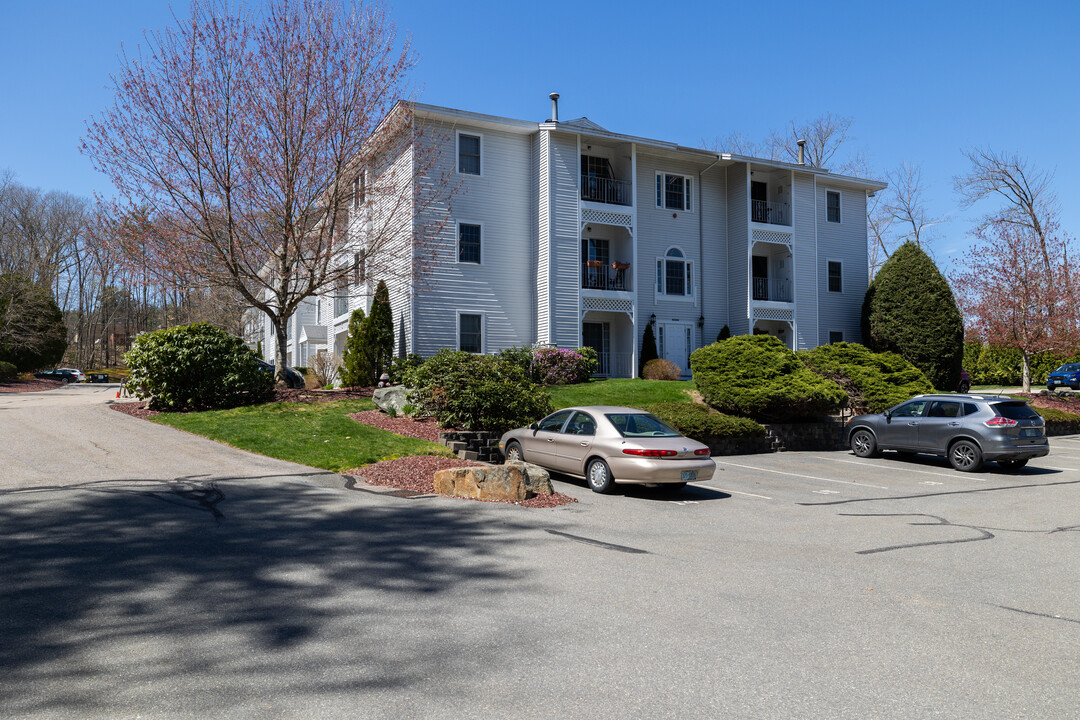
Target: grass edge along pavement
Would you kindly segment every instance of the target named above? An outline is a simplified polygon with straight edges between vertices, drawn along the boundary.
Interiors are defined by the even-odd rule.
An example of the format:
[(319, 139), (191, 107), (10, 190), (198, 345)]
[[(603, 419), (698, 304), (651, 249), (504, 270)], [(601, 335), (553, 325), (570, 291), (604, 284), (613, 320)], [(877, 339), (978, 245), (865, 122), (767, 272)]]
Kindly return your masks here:
[(360, 423), (347, 416), (352, 413), (374, 408), (370, 400), (359, 399), (325, 402), (276, 402), (226, 409), (184, 413), (161, 413), (150, 420), (247, 451), (278, 459), (336, 472), (364, 466), (383, 460), (426, 455), (452, 457), (452, 453), (440, 444), (403, 436)]

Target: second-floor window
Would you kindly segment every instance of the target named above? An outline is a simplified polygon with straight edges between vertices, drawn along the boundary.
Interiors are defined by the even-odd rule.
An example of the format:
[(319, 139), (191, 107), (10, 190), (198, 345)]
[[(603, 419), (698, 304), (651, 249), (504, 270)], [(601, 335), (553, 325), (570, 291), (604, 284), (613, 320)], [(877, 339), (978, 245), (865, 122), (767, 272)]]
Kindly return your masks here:
[(661, 295), (691, 297), (692, 293), (692, 262), (686, 261), (683, 252), (677, 248), (670, 248), (664, 258), (657, 258), (656, 279), (656, 292)]
[(826, 191), (826, 218), (828, 222), (837, 223), (841, 223), (841, 217), (840, 194), (838, 191)]
[(481, 264), (481, 225), (461, 223), (459, 226), (458, 259), (458, 263), (464, 263)]
[(657, 172), (656, 177), (656, 204), (658, 208), (690, 211), (692, 207), (692, 178), (682, 175)]
[(842, 263), (839, 261), (828, 261), (827, 265), (828, 279), (828, 292), (842, 292)]
[(462, 174), (481, 175), (481, 136), (473, 135), (462, 133), (458, 135), (458, 172)]

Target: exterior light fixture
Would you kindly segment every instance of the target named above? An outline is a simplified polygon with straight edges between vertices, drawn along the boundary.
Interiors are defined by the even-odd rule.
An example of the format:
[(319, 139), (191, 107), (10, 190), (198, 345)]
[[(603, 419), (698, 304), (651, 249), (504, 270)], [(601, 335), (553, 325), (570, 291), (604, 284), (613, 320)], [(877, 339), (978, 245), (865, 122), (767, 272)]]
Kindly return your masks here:
[(699, 329), (704, 329), (705, 319), (703, 315), (700, 315), (697, 324)]
[(655, 325), (656, 321), (656, 317), (655, 313), (654, 313), (650, 315), (649, 322), (650, 325)]

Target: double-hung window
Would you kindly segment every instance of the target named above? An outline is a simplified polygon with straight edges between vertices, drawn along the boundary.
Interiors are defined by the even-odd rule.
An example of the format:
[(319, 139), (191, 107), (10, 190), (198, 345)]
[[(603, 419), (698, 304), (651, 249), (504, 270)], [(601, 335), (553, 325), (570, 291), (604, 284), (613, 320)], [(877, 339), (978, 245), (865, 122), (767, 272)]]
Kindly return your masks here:
[(691, 297), (693, 293), (692, 271), (693, 267), (692, 262), (686, 260), (682, 251), (677, 248), (670, 248), (665, 256), (657, 259), (656, 276), (656, 293), (661, 295)]
[(480, 225), (472, 224), (460, 223), (458, 227), (458, 263), (464, 263), (481, 264), (481, 241), (482, 229)]
[(461, 133), (458, 136), (458, 172), (462, 174), (481, 175), (481, 146), (482, 142), (480, 136)]
[(471, 314), (461, 313), (459, 316), (459, 349), (471, 353), (479, 353), (483, 352), (482, 332), (483, 316), (479, 314)]
[(656, 172), (656, 207), (665, 209), (692, 211), (692, 177), (676, 174)]
[(837, 293), (842, 292), (842, 263), (839, 261), (827, 261), (828, 291)]
[(841, 216), (840, 191), (826, 191), (826, 221), (834, 223), (841, 223)]

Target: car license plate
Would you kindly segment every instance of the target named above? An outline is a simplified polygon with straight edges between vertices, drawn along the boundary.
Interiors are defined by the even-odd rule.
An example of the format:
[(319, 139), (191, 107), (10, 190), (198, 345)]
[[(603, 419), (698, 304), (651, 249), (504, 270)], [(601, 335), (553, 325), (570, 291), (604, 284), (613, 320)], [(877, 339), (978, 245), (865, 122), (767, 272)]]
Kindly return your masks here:
[(697, 470), (685, 470), (681, 472), (681, 482), (692, 482), (696, 480), (697, 474)]
[(1033, 428), (1026, 428), (1021, 430), (1021, 437), (1038, 437), (1042, 435), (1041, 429)]

